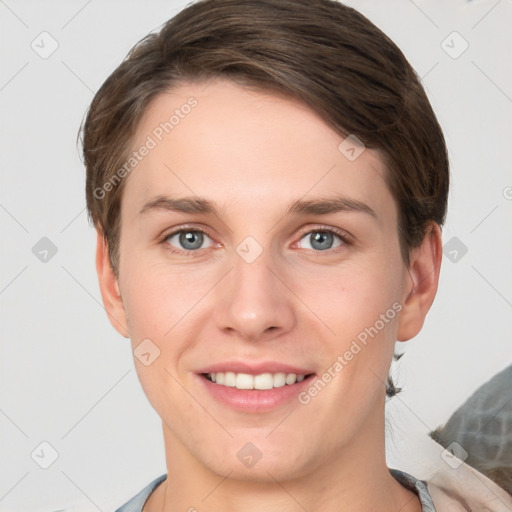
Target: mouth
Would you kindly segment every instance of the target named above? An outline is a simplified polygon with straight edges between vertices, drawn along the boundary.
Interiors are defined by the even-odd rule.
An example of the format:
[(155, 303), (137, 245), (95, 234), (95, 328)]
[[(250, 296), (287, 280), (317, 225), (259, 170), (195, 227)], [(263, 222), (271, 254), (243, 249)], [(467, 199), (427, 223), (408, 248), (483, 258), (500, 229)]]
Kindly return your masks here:
[(229, 371), (211, 371), (198, 373), (197, 376), (205, 391), (216, 403), (231, 410), (243, 413), (252, 413), (259, 414), (278, 410), (285, 406), (297, 407), (302, 403), (297, 399), (303, 391), (314, 381), (316, 373), (293, 373), (262, 371), (257, 372), (249, 373)]
[(199, 374), (204, 378), (212, 383), (221, 386), (235, 388), (241, 390), (269, 390), (283, 387), (292, 386), (312, 377), (314, 373), (304, 374), (287, 373), (281, 372), (273, 373), (267, 372), (254, 375), (246, 373), (224, 372), (212, 372)]

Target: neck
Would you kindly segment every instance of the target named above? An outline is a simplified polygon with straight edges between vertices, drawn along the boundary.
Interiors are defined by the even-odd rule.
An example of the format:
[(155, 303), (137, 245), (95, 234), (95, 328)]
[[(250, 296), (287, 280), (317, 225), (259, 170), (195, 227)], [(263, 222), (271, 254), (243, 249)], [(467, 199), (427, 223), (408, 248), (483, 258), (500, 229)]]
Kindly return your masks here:
[[(390, 473), (385, 461), (384, 426), (368, 425), (360, 430), (348, 445), (330, 454), (329, 458), (323, 458), (317, 465), (290, 479), (280, 480), (272, 476), (272, 470), (264, 471), (259, 481), (230, 478), (230, 472), (224, 475), (216, 473), (192, 455), (186, 447), (178, 441), (169, 428), (163, 423), (164, 438), (166, 450), (167, 478), (155, 491), (147, 502), (143, 512), (171, 512), (177, 510), (196, 512), (207, 509), (225, 512), (253, 512), (264, 510), (270, 512), (321, 512), (358, 512), (362, 510), (378, 510), (384, 512), (421, 512), (421, 505), (417, 495), (403, 487)], [(383, 433), (380, 438), (371, 437), (376, 431)]]

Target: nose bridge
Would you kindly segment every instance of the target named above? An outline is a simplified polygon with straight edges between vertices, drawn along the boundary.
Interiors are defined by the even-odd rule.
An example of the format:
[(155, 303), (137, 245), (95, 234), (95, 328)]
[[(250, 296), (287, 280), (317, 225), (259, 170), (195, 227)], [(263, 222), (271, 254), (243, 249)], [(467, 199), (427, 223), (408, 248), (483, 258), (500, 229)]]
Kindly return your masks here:
[(256, 340), (272, 332), (276, 335), (291, 328), (294, 320), (292, 305), (290, 299), (290, 293), (281, 281), (279, 275), (279, 265), (275, 260), (269, 247), (265, 248), (252, 237), (247, 237), (237, 246), (232, 258), (232, 271), (226, 276), (227, 280), (221, 287), (222, 299), (218, 301), (214, 311), (218, 327), (223, 330), (236, 331), (240, 337), (250, 340)]

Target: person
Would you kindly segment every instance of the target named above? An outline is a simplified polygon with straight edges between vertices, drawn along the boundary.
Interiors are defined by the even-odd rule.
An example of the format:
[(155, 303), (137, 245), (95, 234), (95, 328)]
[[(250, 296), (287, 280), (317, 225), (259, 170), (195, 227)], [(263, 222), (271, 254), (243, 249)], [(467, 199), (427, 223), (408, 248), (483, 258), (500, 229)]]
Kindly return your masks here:
[(95, 94), (80, 131), (85, 166), (88, 216), (97, 230), (96, 266), (102, 298), (110, 322), (121, 335), (131, 340), (136, 370), (146, 396), (162, 421), (167, 471), (117, 511), (206, 510), (371, 510), (412, 512), (436, 510), (426, 482), (396, 468), (387, 468), (385, 457), (385, 400), (395, 392), (388, 376), (395, 343), (411, 339), (420, 331), (436, 293), (442, 255), (441, 230), (446, 214), (450, 167), (443, 133), (417, 76), (398, 46), (359, 12), (333, 0), (201, 0), (187, 6), (160, 29), (139, 42)]

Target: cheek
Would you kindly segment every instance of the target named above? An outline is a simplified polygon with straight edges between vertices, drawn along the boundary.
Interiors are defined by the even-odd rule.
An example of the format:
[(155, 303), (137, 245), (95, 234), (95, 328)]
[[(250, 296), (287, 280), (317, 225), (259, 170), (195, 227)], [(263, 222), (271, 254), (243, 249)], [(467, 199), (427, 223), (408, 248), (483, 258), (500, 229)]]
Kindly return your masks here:
[[(393, 267), (384, 258), (370, 259), (363, 264), (335, 272), (329, 278), (321, 279), (319, 283), (325, 292), (320, 296), (309, 295), (311, 304), (316, 303), (315, 313), (331, 331), (331, 335), (320, 326), (327, 334), (322, 339), (320, 350), (328, 353), (324, 367), (341, 376), (333, 388), (337, 388), (342, 395), (352, 396), (349, 392), (349, 388), (358, 396), (374, 396), (377, 389), (384, 388), (396, 340), (397, 322), (402, 306), (399, 301), (401, 288), (399, 270)], [(338, 372), (332, 367), (337, 362)]]
[[(304, 301), (317, 316), (325, 322), (335, 336), (345, 340), (354, 337), (359, 333), (372, 326), (384, 315), (389, 312), (385, 319), (387, 327), (394, 326), (396, 315), (396, 310), (393, 306), (401, 296), (400, 275), (397, 268), (392, 268), (384, 262), (369, 261), (365, 264), (342, 267), (317, 276), (303, 283), (298, 295), (304, 297)], [(378, 327), (382, 328), (380, 321)]]
[(125, 292), (123, 299), (125, 309), (130, 325), (132, 342), (136, 342), (144, 338), (158, 339), (163, 337), (164, 333), (172, 327), (172, 317), (167, 313), (173, 309), (173, 298), (172, 293), (162, 294), (162, 290), (158, 283), (153, 282), (148, 275), (144, 280), (135, 280), (130, 283)]
[(181, 322), (186, 318), (187, 320), (194, 315), (194, 307), (207, 292), (209, 280), (203, 276), (193, 275), (186, 269), (177, 269), (160, 262), (146, 261), (141, 257), (132, 261), (126, 260), (123, 286), (122, 287), (124, 307), (132, 328), (131, 333), (133, 337), (153, 337), (164, 340), (172, 336), (174, 327), (181, 329), (185, 326)]
[[(131, 341), (136, 371), (143, 390), (155, 410), (162, 414), (169, 406), (169, 397), (180, 397), (183, 391), (176, 381), (179, 377), (178, 365), (180, 358), (186, 347), (186, 337), (183, 332), (186, 322), (193, 313), (187, 299), (189, 294), (178, 292), (184, 289), (184, 278), (162, 271), (151, 265), (146, 265), (139, 259), (137, 264), (124, 266), (126, 271), (123, 292), (123, 301), (130, 328)], [(145, 360), (143, 354), (150, 354)]]

